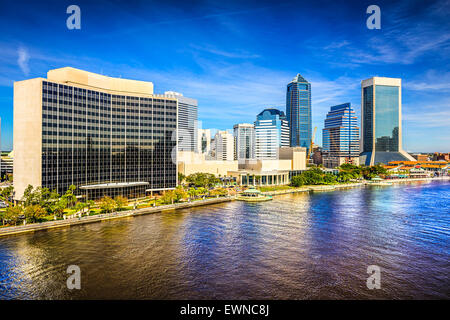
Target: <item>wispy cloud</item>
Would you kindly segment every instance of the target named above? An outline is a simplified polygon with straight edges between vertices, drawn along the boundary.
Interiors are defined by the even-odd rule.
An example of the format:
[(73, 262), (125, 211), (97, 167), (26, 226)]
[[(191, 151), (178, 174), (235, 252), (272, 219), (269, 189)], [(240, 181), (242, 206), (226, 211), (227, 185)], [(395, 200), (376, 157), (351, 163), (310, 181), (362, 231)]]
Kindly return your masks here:
[(450, 72), (442, 72), (435, 70), (428, 70), (425, 74), (421, 74), (415, 79), (410, 80), (404, 82), (404, 88), (416, 91), (425, 91), (427, 92), (436, 90), (445, 91), (450, 91)]
[(25, 48), (21, 47), (20, 47), (17, 52), (18, 56), (17, 63), (25, 76), (28, 76), (30, 71), (28, 63), (29, 59), (29, 55), (27, 50)]
[(257, 54), (251, 53), (247, 51), (243, 50), (234, 51), (226, 50), (222, 50), (217, 48), (210, 45), (202, 46), (192, 44), (191, 46), (193, 49), (211, 54), (228, 58), (247, 59), (251, 59), (260, 58), (261, 56)]

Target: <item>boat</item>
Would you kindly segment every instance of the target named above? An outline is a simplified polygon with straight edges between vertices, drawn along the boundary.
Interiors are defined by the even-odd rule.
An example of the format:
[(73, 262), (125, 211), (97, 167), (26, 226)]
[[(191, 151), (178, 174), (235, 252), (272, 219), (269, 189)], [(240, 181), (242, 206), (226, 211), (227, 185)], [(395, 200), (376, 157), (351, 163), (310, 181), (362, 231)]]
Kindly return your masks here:
[(236, 196), (236, 200), (246, 201), (250, 202), (254, 202), (267, 201), (272, 200), (272, 196), (265, 195), (260, 191), (253, 187), (250, 187), (250, 188), (244, 191)]
[(392, 185), (392, 182), (388, 182), (381, 178), (377, 176), (373, 178), (368, 182), (369, 185), (380, 186), (385, 186)]

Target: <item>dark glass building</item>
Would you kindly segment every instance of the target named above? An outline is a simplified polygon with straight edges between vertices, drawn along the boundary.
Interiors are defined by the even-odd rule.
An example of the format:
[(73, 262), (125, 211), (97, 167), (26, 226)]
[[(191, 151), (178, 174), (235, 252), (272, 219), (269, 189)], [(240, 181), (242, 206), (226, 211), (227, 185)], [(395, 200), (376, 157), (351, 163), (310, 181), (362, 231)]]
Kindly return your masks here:
[(309, 149), (312, 136), (311, 96), (311, 84), (298, 73), (297, 76), (287, 85), (286, 106), (286, 115), (290, 129), (290, 147), (304, 147)]
[(337, 167), (344, 163), (359, 164), (359, 130), (357, 117), (350, 103), (347, 103), (335, 106), (332, 106), (329, 111), (324, 122), (323, 137), (323, 163), (325, 167), (332, 168)]
[(386, 164), (391, 161), (414, 160), (411, 156), (402, 149), (401, 110), (401, 79), (378, 77), (373, 77), (362, 82), (362, 152), (360, 156), (360, 164), (373, 165), (379, 163)]
[[(21, 135), (13, 140), (18, 166), (16, 191), (21, 192), (26, 185), (40, 186), (55, 190), (62, 195), (71, 184), (77, 186), (77, 195), (83, 195), (90, 199), (120, 195), (133, 198), (144, 195), (149, 192), (176, 188), (177, 182), (176, 148), (177, 144), (177, 99), (153, 95), (153, 87), (151, 83), (106, 77), (70, 68), (63, 68), (50, 71), (48, 79), (31, 79), (15, 84), (15, 112), (28, 107), (26, 103), (21, 103), (22, 97), (16, 96), (22, 93), (23, 86), (26, 91), (39, 90), (31, 93), (41, 99), (32, 103), (32, 114), (41, 115), (30, 119), (15, 119), (15, 130), (27, 130), (22, 126), (31, 121), (37, 129), (33, 136)], [(39, 160), (36, 154), (27, 156), (19, 151), (34, 143), (39, 146)], [(22, 164), (29, 161), (28, 168)], [(33, 122), (40, 122), (39, 126)]]

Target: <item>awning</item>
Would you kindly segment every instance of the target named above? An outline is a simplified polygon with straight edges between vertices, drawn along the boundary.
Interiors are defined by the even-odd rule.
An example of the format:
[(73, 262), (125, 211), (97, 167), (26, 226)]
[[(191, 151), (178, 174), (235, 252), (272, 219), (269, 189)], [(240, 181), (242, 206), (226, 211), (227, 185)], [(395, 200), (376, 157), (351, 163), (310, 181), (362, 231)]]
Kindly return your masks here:
[(80, 186), (79, 188), (84, 190), (103, 189), (119, 188), (123, 188), (137, 186), (149, 185), (149, 182), (119, 182), (117, 183), (108, 183), (102, 184), (88, 185)]

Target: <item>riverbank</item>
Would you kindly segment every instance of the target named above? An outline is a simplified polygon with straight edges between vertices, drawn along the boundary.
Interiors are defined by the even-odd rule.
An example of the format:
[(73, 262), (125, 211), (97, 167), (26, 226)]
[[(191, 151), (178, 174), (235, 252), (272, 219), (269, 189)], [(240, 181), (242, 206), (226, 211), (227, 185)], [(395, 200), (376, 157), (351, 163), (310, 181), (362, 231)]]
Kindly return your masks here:
[[(235, 200), (235, 197), (227, 196), (229, 197), (223, 197), (166, 205), (108, 213), (69, 219), (44, 222), (25, 225), (0, 228), (0, 237), (5, 236), (52, 229), (97, 222), (121, 218), (171, 211), (187, 208), (227, 202)], [(302, 187), (262, 192), (264, 194), (270, 196), (280, 195), (301, 192), (320, 192), (333, 191), (346, 188), (355, 188), (370, 185), (366, 180), (362, 182), (331, 185), (324, 185), (304, 186)], [(449, 176), (445, 177), (435, 178), (394, 179), (392, 180), (385, 180), (394, 184), (403, 183), (425, 181), (446, 180), (450, 180)]]
[(235, 197), (222, 197), (218, 198), (215, 198), (175, 204), (144, 208), (139, 209), (107, 213), (90, 216), (85, 216), (77, 218), (44, 222), (18, 226), (5, 227), (0, 229), (0, 237), (5, 236), (26, 233), (38, 231), (72, 226), (77, 225), (97, 222), (121, 218), (150, 214), (154, 213), (171, 211), (188, 208), (214, 204), (232, 201)]
[[(363, 182), (351, 183), (340, 184), (328, 185), (314, 185), (304, 186), (297, 188), (284, 189), (280, 190), (269, 191), (263, 192), (263, 194), (272, 196), (276, 195), (280, 195), (292, 193), (303, 192), (308, 192), (312, 191), (314, 192), (329, 191), (333, 191), (337, 189), (352, 188), (366, 186), (370, 186), (370, 181), (361, 181)], [(408, 179), (410, 178), (400, 179), (395, 179), (383, 180), (393, 184), (408, 183), (412, 182), (429, 181), (446, 180), (450, 180), (450, 176), (444, 176), (446, 177), (430, 178), (416, 178)]]
[(365, 183), (363, 182), (360, 182), (356, 183), (339, 184), (333, 185), (318, 185), (304, 186), (296, 188), (287, 189), (271, 191), (263, 192), (266, 195), (270, 195), (270, 196), (287, 194), (292, 193), (303, 192), (307, 192), (314, 191), (312, 192), (328, 191), (332, 191), (337, 189), (348, 188), (360, 187), (365, 185)]

